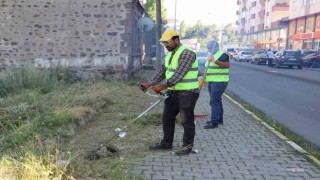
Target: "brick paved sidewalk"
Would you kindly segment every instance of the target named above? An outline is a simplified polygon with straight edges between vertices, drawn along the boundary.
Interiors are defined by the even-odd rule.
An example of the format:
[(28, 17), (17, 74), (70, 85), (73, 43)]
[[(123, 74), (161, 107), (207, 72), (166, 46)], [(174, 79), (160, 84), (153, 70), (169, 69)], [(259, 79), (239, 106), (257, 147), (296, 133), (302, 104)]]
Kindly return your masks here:
[[(196, 179), (288, 179), (320, 179), (320, 170), (306, 160), (303, 155), (287, 144), (287, 143), (276, 136), (269, 130), (256, 121), (236, 105), (226, 98), (223, 99), (225, 114), (224, 121), (224, 125), (219, 125), (219, 128), (206, 130), (203, 126), (208, 119), (197, 119), (196, 135), (194, 148), (200, 151), (196, 154), (192, 154), (185, 156), (177, 156), (173, 155), (168, 151), (157, 151), (153, 157), (148, 157), (139, 162), (135, 162), (134, 169), (129, 172), (148, 179), (177, 179), (181, 180)], [(207, 89), (205, 87), (202, 91), (196, 107), (196, 114), (200, 115), (210, 113), (209, 98)], [(174, 143), (174, 148), (180, 147), (182, 142), (182, 130), (181, 126), (177, 126)]]

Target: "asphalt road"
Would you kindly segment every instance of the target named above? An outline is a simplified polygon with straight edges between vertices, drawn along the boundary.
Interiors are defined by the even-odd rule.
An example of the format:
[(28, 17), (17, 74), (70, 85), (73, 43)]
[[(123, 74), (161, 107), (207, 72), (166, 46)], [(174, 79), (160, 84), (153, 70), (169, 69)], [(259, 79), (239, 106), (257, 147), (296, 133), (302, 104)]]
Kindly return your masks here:
[(258, 109), (274, 120), (281, 123), (296, 134), (305, 139), (320, 147), (320, 69), (310, 70), (312, 69), (305, 68), (301, 70), (297, 69), (281, 68), (272, 68), (265, 65), (257, 65), (244, 62), (236, 62), (232, 60), (230, 70), (230, 81), (227, 89)]

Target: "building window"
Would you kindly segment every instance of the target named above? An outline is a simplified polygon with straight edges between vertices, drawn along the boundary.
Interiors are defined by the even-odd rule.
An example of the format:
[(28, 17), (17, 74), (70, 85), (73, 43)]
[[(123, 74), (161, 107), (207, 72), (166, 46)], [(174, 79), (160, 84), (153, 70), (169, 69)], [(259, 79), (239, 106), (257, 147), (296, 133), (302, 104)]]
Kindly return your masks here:
[(306, 5), (306, 1), (308, 0), (301, 0), (303, 1), (303, 5)]
[(314, 49), (320, 51), (320, 40), (318, 39), (316, 40), (314, 40), (313, 50)]

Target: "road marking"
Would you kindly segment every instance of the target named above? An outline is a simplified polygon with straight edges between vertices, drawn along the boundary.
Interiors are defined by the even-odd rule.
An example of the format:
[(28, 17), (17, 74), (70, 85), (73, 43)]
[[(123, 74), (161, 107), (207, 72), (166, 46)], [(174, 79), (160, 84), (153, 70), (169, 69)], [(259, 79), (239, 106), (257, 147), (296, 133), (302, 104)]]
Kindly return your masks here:
[(298, 145), (292, 141), (285, 141), (288, 143), (294, 148), (298, 151), (302, 153), (308, 154), (307, 151), (306, 151)]

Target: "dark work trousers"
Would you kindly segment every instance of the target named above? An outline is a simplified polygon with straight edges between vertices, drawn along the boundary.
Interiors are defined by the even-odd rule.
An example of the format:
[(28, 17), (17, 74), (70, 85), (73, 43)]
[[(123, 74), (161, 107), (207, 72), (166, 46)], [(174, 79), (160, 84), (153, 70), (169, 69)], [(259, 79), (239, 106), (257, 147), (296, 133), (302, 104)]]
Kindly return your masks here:
[(194, 140), (195, 133), (194, 112), (195, 107), (199, 94), (193, 92), (187, 91), (169, 91), (169, 96), (164, 102), (164, 108), (162, 117), (163, 127), (163, 131), (164, 135), (161, 143), (168, 145), (172, 145), (174, 137), (175, 125), (176, 116), (180, 113), (180, 116), (182, 120), (182, 125), (184, 129), (183, 140), (183, 147), (187, 146), (192, 148)]

